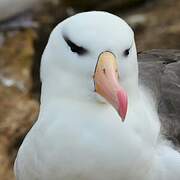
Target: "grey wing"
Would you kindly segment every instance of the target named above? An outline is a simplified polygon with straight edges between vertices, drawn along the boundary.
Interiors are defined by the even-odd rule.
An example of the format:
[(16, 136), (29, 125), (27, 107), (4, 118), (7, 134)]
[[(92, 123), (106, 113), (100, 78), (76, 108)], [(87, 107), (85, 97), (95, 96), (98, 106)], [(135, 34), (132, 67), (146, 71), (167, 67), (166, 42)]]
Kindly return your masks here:
[(156, 49), (158, 50), (153, 50), (144, 52), (139, 54), (139, 61), (140, 79), (143, 84), (148, 87), (152, 90), (157, 99), (157, 102), (160, 119), (162, 123), (163, 129), (163, 134), (165, 134), (167, 138), (173, 141), (176, 145), (180, 145), (180, 50), (160, 50)]

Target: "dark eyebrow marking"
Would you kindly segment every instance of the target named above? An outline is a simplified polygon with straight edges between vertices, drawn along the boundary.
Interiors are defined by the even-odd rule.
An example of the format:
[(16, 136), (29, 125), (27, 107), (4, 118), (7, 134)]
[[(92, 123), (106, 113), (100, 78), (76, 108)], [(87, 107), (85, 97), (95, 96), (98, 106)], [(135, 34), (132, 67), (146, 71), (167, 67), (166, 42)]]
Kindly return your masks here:
[(70, 47), (71, 51), (76, 53), (80, 55), (83, 55), (87, 53), (89, 51), (83, 47), (78, 45), (73, 42), (65, 35), (63, 37), (68, 46)]

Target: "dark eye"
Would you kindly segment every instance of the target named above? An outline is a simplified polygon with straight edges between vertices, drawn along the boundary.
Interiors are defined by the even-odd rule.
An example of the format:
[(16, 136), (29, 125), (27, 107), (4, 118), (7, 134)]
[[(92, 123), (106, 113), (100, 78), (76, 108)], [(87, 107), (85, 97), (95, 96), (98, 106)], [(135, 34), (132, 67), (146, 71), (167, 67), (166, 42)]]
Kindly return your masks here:
[(128, 50), (127, 48), (124, 52), (124, 56), (128, 57), (127, 56), (129, 55), (130, 47)]
[(87, 49), (86, 49), (82, 47), (77, 45), (68, 38), (65, 36), (64, 35), (64, 39), (70, 48), (72, 52), (77, 53), (79, 55), (83, 55), (87, 53)]

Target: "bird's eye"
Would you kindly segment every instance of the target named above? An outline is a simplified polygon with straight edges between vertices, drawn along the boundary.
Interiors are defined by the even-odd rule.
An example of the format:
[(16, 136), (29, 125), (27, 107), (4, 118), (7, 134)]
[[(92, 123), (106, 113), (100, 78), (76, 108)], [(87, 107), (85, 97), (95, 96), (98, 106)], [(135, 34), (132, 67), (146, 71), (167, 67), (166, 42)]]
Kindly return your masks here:
[(131, 48), (127, 49), (124, 51), (124, 56), (128, 57), (127, 56), (129, 55), (130, 49)]
[(77, 53), (79, 55), (83, 55), (87, 53), (87, 49), (86, 49), (82, 47), (77, 45), (68, 38), (65, 36), (64, 35), (64, 39), (70, 48), (72, 52)]

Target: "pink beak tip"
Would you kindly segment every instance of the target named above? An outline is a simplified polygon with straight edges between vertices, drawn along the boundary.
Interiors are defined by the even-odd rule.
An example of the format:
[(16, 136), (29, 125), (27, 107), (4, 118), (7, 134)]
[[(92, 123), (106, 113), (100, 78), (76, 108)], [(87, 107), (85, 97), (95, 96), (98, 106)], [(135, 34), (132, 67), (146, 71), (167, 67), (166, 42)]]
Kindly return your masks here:
[(124, 122), (125, 118), (127, 113), (128, 101), (127, 93), (122, 89), (123, 90), (119, 90), (117, 93), (118, 101), (119, 105), (118, 110), (120, 116), (123, 122)]

